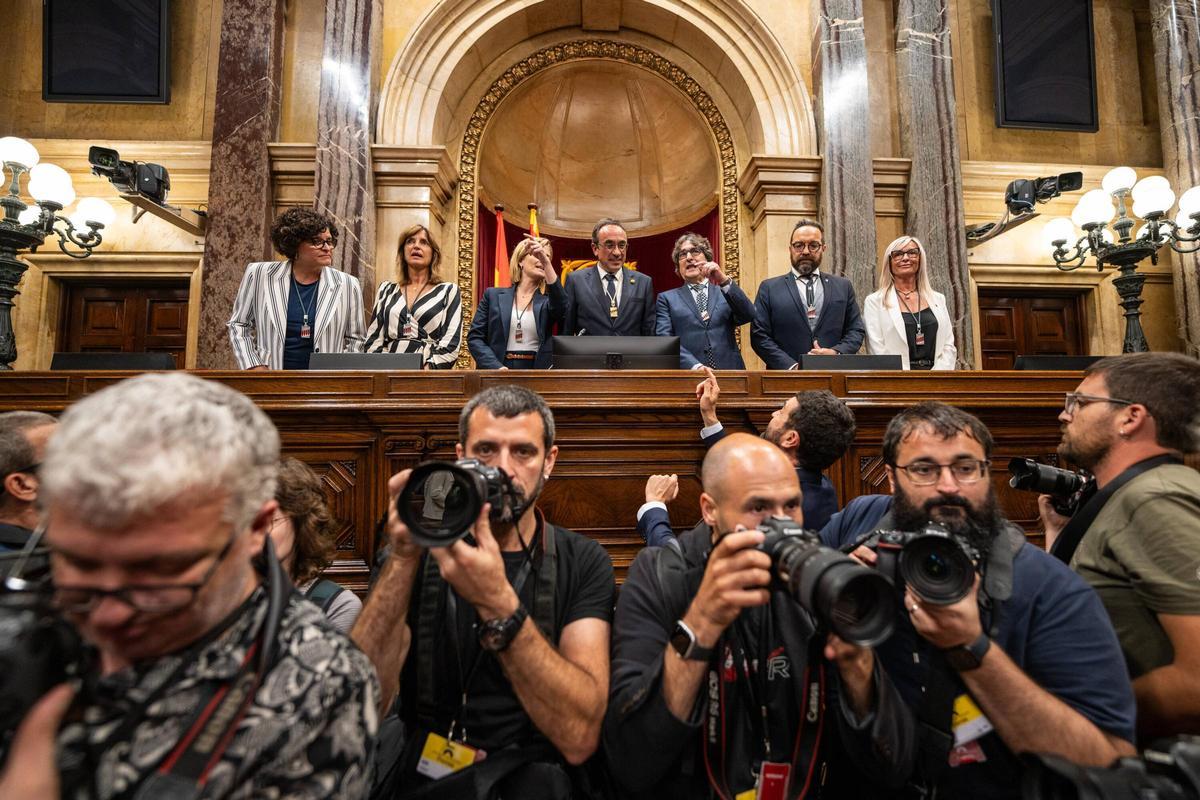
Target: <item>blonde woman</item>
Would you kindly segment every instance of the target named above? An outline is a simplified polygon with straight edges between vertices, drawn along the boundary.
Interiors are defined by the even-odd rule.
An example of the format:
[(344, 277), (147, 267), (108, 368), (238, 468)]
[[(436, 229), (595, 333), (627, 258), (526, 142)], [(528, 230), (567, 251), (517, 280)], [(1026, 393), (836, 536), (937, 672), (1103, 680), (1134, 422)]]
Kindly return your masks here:
[(549, 240), (529, 237), (518, 243), (510, 258), (510, 272), (515, 286), (487, 288), (480, 302), (468, 333), (468, 346), (478, 369), (548, 369), (552, 363), (551, 340), (553, 324), (561, 324), (566, 312), (566, 297), (552, 264), (552, 249)]
[(424, 368), (450, 369), (457, 359), (461, 340), (462, 307), (460, 291), (455, 283), (440, 281), (438, 270), (441, 260), (441, 249), (429, 230), (421, 225), (414, 225), (401, 234), (398, 255), (399, 282), (382, 282), (379, 287), (370, 320), (364, 347), (366, 352), (417, 353), (422, 355)]
[(928, 278), (927, 259), (923, 245), (914, 237), (902, 236), (888, 245), (881, 260), (876, 291), (864, 300), (863, 316), (867, 332), (867, 353), (901, 355), (904, 370), (955, 370), (956, 354), (952, 326), (944, 296), (932, 289)]

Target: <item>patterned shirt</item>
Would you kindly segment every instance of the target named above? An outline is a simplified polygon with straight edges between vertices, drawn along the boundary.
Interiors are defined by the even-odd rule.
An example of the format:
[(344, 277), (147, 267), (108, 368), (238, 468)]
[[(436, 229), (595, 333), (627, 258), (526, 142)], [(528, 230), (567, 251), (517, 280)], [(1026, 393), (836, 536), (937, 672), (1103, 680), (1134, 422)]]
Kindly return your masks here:
[[(205, 800), (248, 798), (363, 798), (371, 785), (373, 742), (377, 727), (378, 681), (367, 657), (328, 625), (319, 609), (293, 593), (280, 623), (277, 655), (226, 750), (211, 771), (199, 797)], [(85, 690), (59, 735), (59, 766), (63, 782), (63, 797), (72, 800), (134, 798), (143, 781), (155, 772), (187, 731), (214, 681), (224, 684), (239, 673), (248, 648), (254, 644), (267, 608), (265, 592), (260, 587), (209, 642), (99, 678)]]
[(366, 352), (407, 353), (419, 353), (430, 368), (452, 368), (458, 358), (462, 334), (462, 305), (460, 291), (455, 283), (443, 282), (423, 291), (413, 301), (413, 309), (408, 309), (404, 288), (393, 282), (385, 282), (380, 285), (370, 319), (364, 348)]

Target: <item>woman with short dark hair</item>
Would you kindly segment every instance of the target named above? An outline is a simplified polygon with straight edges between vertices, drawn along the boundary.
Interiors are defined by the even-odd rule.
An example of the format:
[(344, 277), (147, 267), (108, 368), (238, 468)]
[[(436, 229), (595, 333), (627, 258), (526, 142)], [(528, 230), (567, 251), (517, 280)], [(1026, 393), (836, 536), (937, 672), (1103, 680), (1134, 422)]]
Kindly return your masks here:
[(362, 607), (362, 603), (355, 594), (332, 581), (319, 577), (332, 562), (335, 551), (336, 526), (328, 507), (320, 480), (309, 466), (293, 458), (281, 460), (275, 497), (279, 505), (271, 524), (270, 533), (277, 556), (299, 592), (322, 608), (333, 627), (348, 635)]
[(234, 355), (241, 369), (307, 369), (311, 353), (362, 352), (364, 312), (359, 280), (330, 266), (339, 231), (331, 219), (309, 208), (291, 208), (275, 219), (271, 231), (273, 245), (287, 260), (249, 263), (242, 280), (228, 325)]

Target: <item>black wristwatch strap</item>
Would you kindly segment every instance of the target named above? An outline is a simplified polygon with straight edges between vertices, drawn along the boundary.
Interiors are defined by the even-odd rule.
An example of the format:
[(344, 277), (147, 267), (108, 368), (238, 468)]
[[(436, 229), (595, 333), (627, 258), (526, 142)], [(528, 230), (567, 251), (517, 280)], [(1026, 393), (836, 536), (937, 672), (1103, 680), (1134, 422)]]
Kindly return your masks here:
[(981, 667), (983, 659), (990, 648), (992, 643), (987, 633), (983, 632), (970, 644), (949, 648), (943, 651), (948, 664), (957, 671), (969, 671)]
[(694, 633), (683, 620), (678, 620), (670, 639), (670, 643), (679, 656), (684, 659), (705, 662), (709, 661), (714, 651), (712, 648), (707, 648), (698, 644)]
[(501, 652), (508, 647), (516, 636), (528, 616), (527, 610), (522, 603), (509, 618), (489, 620), (480, 624), (479, 631), (479, 641), (482, 649), (493, 652)]

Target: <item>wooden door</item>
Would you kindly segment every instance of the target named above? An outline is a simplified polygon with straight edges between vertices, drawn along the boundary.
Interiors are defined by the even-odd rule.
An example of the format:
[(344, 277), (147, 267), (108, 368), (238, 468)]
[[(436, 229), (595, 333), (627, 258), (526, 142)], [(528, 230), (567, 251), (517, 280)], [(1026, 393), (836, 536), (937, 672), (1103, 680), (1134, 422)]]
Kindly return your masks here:
[(981, 348), (981, 364), (983, 369), (1011, 370), (1018, 355), (1088, 355), (1088, 350), (1084, 333), (1084, 315), (1081, 293), (1043, 291), (1025, 292), (1002, 288), (980, 288), (979, 293)]
[(175, 358), (177, 368), (185, 368), (188, 308), (188, 282), (165, 282), (143, 283), (111, 281), (66, 284), (63, 297), (58, 350), (65, 352), (168, 352)]

